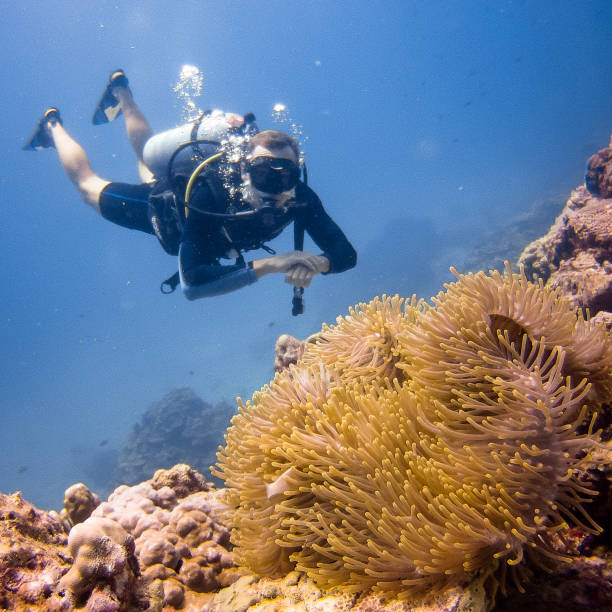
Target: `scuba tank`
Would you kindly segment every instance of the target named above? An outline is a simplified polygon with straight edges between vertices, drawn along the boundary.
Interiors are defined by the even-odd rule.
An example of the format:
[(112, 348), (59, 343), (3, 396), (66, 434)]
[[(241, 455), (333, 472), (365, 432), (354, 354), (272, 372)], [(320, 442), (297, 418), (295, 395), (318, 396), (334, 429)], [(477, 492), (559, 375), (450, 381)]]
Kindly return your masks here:
[[(258, 131), (253, 113), (249, 113), (244, 116), (219, 110), (204, 111), (197, 120), (183, 125), (154, 135), (148, 139), (144, 146), (143, 155), (143, 160), (146, 165), (154, 174), (158, 178), (167, 176), (170, 172), (185, 172), (194, 167), (194, 156), (198, 159), (206, 159), (218, 152), (220, 145), (232, 134), (242, 135), (253, 134)], [(192, 146), (181, 146), (191, 142)]]

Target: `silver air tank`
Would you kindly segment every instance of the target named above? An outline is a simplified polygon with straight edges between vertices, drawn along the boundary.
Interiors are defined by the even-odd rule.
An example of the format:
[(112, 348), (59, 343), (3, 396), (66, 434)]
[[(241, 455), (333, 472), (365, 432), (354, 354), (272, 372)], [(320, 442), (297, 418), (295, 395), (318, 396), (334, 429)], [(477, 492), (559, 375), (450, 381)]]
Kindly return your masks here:
[(196, 121), (153, 135), (145, 144), (143, 152), (143, 160), (146, 165), (154, 174), (158, 178), (166, 176), (170, 159), (180, 145), (196, 140), (202, 140), (213, 141), (209, 143), (198, 143), (191, 147), (185, 147), (173, 158), (172, 172), (189, 171), (193, 166), (194, 148), (196, 147), (203, 158), (209, 157), (217, 152), (222, 141), (226, 140), (231, 130), (245, 126), (245, 119), (238, 114), (215, 110), (206, 114)]

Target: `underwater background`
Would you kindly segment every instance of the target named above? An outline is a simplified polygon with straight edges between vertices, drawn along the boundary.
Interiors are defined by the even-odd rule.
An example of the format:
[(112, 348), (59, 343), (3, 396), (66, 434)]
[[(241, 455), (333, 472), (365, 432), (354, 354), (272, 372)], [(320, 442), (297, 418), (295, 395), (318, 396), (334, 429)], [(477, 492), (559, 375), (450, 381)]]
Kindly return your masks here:
[[(233, 410), (236, 395), (246, 398), (272, 378), (274, 341), (282, 332), (305, 338), (354, 304), (384, 293), (430, 297), (450, 278), (449, 265), (465, 271), (516, 259), (523, 245), (545, 232), (563, 206), (571, 189), (583, 181), (586, 158), (608, 143), (612, 125), (612, 4), (608, 0), (395, 2), (391, 1), (222, 1), (38, 2), (4, 3), (0, 42), (3, 55), (1, 101), (3, 111), (0, 238), (3, 274), (0, 307), (0, 492), (20, 491), (41, 508), (60, 508), (65, 488), (78, 480), (103, 493), (125, 441), (147, 407), (175, 388), (189, 387), (210, 405), (225, 401)], [(136, 99), (156, 132), (181, 124), (185, 101), (174, 91), (184, 65), (196, 66), (204, 77), (198, 107), (255, 113), (260, 128), (300, 129), (311, 185), (358, 251), (358, 267), (343, 274), (316, 278), (305, 292), (306, 313), (291, 316), (291, 289), (277, 274), (229, 295), (189, 302), (179, 294), (161, 295), (158, 285), (177, 269), (175, 259), (165, 254), (154, 237), (106, 223), (85, 206), (62, 171), (54, 151), (26, 152), (20, 150), (46, 107), (57, 105), (68, 130), (86, 148), (95, 171), (110, 181), (138, 182), (135, 158), (120, 122), (93, 127), (90, 117), (112, 69), (124, 68)], [(291, 230), (271, 244), (279, 253), (293, 249)], [(281, 124), (272, 109), (279, 102), (288, 108)]]

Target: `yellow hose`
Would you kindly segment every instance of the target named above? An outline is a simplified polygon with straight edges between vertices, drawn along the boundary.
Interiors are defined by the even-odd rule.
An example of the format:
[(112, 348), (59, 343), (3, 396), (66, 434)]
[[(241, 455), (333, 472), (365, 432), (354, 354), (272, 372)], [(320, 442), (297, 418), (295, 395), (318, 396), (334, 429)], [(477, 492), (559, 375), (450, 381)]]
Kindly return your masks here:
[(198, 165), (192, 174), (187, 184), (185, 192), (185, 199), (184, 197), (185, 204), (188, 204), (193, 186), (197, 178), (202, 170), (210, 163), (222, 157), (224, 153), (218, 153), (210, 157), (205, 160)]

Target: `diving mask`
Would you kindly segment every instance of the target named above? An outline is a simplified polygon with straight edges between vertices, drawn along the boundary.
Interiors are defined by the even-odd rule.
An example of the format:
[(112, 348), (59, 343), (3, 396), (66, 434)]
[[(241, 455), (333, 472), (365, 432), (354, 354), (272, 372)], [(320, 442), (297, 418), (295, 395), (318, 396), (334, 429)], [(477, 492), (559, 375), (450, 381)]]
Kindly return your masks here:
[(267, 156), (259, 156), (247, 162), (247, 170), (250, 176), (251, 184), (259, 191), (270, 194), (278, 194), (293, 189), (299, 180), (300, 172), (299, 166), (291, 160), (283, 158), (278, 158)]

